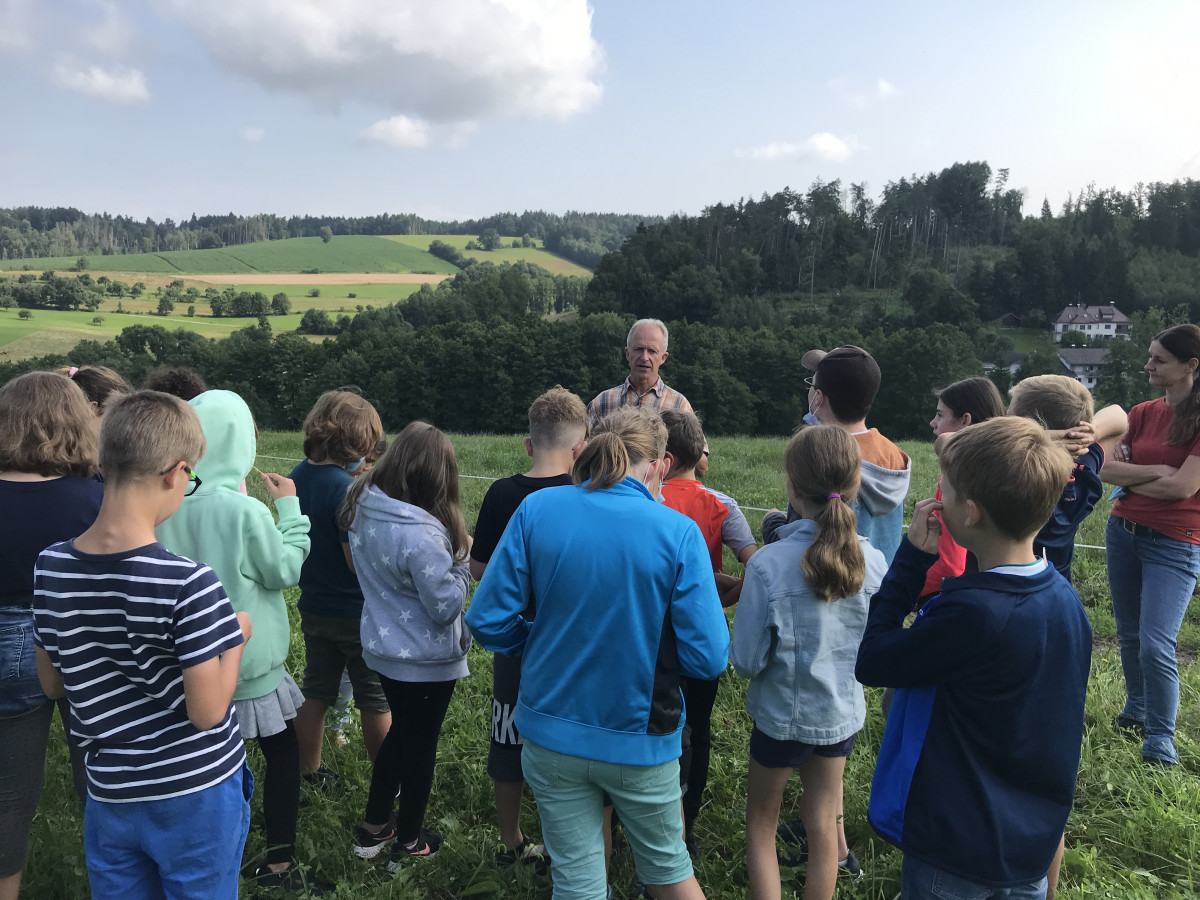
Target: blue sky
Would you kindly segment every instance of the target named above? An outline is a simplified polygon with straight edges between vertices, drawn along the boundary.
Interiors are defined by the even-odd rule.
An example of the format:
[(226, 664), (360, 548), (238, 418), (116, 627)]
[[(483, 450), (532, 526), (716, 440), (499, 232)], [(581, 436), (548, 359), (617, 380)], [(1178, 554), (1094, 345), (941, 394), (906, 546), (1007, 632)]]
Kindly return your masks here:
[(456, 219), (530, 208), (650, 213), (697, 212), (708, 205), (823, 180), (865, 181), (875, 197), (887, 181), (973, 159), (1011, 169), (1010, 186), (1027, 190), (1025, 212), (1035, 214), (1046, 196), (1055, 209), (1089, 183), (1129, 190), (1137, 183), (1200, 176), (1200, 54), (1200, 3), (1012, 2), (998, 10), (959, 2), (608, 2), (591, 7), (578, 0), (88, 0), (0, 0), (0, 205), (63, 205), (158, 218), (230, 211), (360, 215), (386, 211)]

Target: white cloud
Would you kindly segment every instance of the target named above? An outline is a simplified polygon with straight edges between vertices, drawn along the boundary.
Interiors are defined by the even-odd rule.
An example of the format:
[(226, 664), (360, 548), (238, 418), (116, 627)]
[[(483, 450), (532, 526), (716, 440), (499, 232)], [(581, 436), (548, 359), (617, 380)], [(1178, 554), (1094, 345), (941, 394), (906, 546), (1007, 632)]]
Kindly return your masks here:
[(241, 129), (240, 136), (242, 140), (248, 143), (255, 143), (259, 142), (265, 137), (266, 133), (265, 129), (261, 127), (251, 126)]
[(734, 154), (742, 158), (765, 161), (773, 161), (802, 158), (824, 162), (841, 163), (846, 162), (863, 147), (854, 137), (839, 137), (827, 132), (821, 132), (813, 135), (801, 142), (776, 141), (747, 150), (737, 149)]
[(413, 149), (425, 147), (430, 143), (429, 124), (421, 120), (416, 120), (403, 115), (397, 115), (387, 119), (378, 121), (366, 129), (362, 135), (365, 140), (383, 144), (396, 149)]
[(602, 51), (591, 35), (591, 13), (586, 0), (373, 0), (261, 0), (249, 3), (244, 0), (162, 0), (196, 35), (217, 64), (271, 90), (299, 93), (328, 108), (355, 101), (408, 117), (407, 124), (374, 124), (367, 132), (415, 140), (412, 122), (457, 123), (492, 116), (523, 116), (565, 119), (591, 107), (601, 96)]
[(895, 85), (883, 78), (879, 78), (876, 82), (876, 95), (880, 101), (885, 101), (891, 99), (899, 94), (899, 90)]
[(61, 61), (54, 69), (53, 79), (60, 86), (107, 102), (119, 104), (130, 104), (146, 102), (151, 98), (145, 76), (139, 69), (123, 66), (104, 67), (97, 65), (84, 66)]

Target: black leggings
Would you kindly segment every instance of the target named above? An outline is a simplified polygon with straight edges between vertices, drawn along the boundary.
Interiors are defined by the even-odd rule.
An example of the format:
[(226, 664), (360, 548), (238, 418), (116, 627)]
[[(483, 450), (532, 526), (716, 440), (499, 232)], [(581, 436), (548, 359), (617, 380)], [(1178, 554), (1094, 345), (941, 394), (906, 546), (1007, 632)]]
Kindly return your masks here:
[(711, 719), (720, 679), (704, 680), (683, 676), (681, 680), (686, 701), (686, 721), (691, 727), (691, 753), (690, 768), (686, 775), (686, 789), (682, 800), (686, 834), (690, 834), (700, 809), (709, 774), (711, 747)]
[(263, 807), (268, 848), (267, 864), (290, 862), (294, 856), (300, 792), (299, 748), (293, 722), (289, 719), (283, 732), (257, 739), (265, 761), (265, 771), (263, 781)]
[(379, 676), (392, 713), (392, 724), (376, 755), (365, 819), (367, 823), (378, 824), (388, 822), (400, 791), (395, 827), (397, 838), (406, 845), (418, 838), (433, 784), (438, 738), (456, 684), (455, 680), (436, 682), (402, 682)]

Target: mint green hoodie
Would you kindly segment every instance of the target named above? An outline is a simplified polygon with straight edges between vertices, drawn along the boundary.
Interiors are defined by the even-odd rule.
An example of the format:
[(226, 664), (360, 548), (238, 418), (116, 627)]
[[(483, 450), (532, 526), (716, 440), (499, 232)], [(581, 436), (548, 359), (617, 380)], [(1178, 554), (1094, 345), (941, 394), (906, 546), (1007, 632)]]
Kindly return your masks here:
[(210, 566), (218, 576), (235, 610), (248, 612), (253, 631), (242, 657), (234, 700), (252, 699), (270, 694), (282, 683), (290, 639), (289, 619), (282, 590), (298, 583), (302, 564), (310, 551), (309, 520), (301, 511), (296, 496), (277, 499), (278, 525), (265, 504), (238, 491), (254, 464), (256, 449), (255, 429), (251, 412), (240, 396), (230, 391), (210, 390), (189, 401), (198, 414), (207, 442), (207, 452), (194, 470), (203, 483), (193, 496), (184, 498), (179, 511), (156, 528), (156, 536), (171, 551)]

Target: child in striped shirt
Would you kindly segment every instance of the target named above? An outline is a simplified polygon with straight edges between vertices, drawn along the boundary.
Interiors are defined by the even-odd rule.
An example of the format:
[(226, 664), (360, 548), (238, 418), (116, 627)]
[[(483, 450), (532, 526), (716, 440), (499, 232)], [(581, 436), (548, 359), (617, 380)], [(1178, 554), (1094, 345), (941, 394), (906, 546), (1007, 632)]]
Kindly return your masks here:
[(158, 392), (142, 391), (110, 401), (101, 430), (99, 456), (106, 478), (104, 498), (96, 522), (75, 540), (54, 544), (40, 554), (35, 568), (34, 615), (39, 679), (48, 697), (67, 696), (71, 704), (70, 728), (84, 750), (89, 792), (84, 821), (84, 845), (93, 899), (180, 895), (237, 898), (239, 866), (249, 823), (250, 775), (232, 701), (244, 644), (252, 632), (248, 615), (236, 614), (211, 568), (171, 553), (155, 540), (153, 528), (173, 514), (196, 480), (190, 469), (204, 453), (205, 439), (195, 412), (179, 399)]

